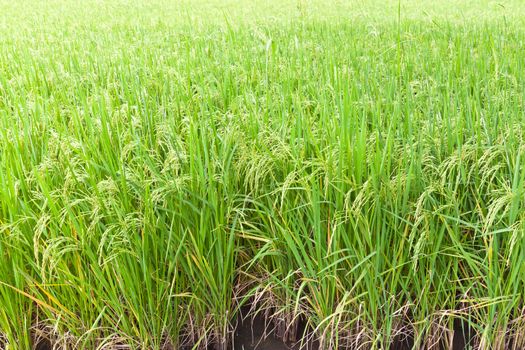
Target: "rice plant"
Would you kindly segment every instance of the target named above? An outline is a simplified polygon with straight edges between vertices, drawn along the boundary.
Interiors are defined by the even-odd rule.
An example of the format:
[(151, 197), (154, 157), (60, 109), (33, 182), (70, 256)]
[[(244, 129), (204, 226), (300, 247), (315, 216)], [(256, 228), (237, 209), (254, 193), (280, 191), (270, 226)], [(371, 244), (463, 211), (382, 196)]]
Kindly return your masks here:
[(520, 1), (443, 1), (432, 3), (411, 0), (307, 1), (186, 1), (68, 0), (0, 2), (0, 349), (33, 349), (39, 344), (54, 349), (232, 349), (242, 306), (250, 310), (248, 317), (262, 316), (278, 338), (306, 349), (385, 349), (406, 341), (414, 349), (451, 348), (459, 337), (473, 349), (522, 349), (525, 345), (525, 139), (524, 10)]

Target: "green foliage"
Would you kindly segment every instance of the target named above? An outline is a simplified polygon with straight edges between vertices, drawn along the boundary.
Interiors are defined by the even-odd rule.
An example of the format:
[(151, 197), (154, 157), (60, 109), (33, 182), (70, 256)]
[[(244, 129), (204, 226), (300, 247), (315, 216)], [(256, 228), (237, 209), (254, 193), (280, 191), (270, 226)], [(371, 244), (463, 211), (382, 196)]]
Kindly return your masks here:
[(57, 349), (166, 349), (212, 345), (224, 350), (231, 342), (239, 307), (249, 302), (272, 322), (281, 338), (294, 340), (299, 319), (307, 320), (310, 337), (319, 341), (323, 349), (384, 349), (402, 334), (412, 334), (417, 349), (437, 347), (440, 340), (450, 347), (455, 321), (462, 320), (476, 334), (472, 346), (483, 350), (524, 346), (525, 235), (524, 47), (523, 9), (520, 2), (442, 1), (432, 4), (410, 1), (245, 1), (30, 1), (13, 2), (0, 1), (0, 337), (0, 349), (29, 349), (39, 336), (49, 339)]

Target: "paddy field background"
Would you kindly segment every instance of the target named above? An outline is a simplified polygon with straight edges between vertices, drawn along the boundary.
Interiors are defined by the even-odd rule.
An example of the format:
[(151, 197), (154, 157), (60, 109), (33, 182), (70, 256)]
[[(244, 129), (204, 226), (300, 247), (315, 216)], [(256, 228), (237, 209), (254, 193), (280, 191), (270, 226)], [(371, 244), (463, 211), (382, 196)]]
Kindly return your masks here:
[(474, 349), (522, 349), (525, 345), (525, 112), (525, 5), (520, 1), (333, 0), (190, 1), (0, 0), (0, 349), (30, 349), (232, 349), (240, 316), (261, 320), (284, 342), (324, 349), (387, 349), (405, 340), (415, 349), (450, 348), (459, 331)]

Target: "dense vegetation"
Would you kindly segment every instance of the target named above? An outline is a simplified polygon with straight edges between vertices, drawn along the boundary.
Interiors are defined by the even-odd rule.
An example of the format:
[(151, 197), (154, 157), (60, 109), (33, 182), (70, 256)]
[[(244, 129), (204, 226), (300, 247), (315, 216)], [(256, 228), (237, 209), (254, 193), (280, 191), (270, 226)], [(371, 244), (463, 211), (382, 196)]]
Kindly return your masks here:
[(525, 339), (525, 166), (524, 115), (525, 78), (523, 10), (519, 1), (440, 1), (436, 4), (419, 1), (259, 1), (172, 2), (166, 1), (0, 1), (0, 349), (28, 349), (42, 337), (58, 349), (167, 349), (212, 344), (221, 349), (230, 343), (240, 304), (267, 317), (281, 338), (293, 340), (299, 320), (307, 321), (308, 338), (318, 340), (322, 349), (385, 349), (399, 335), (411, 336), (419, 349), (450, 343), (458, 319), (474, 333), (473, 346), (480, 349), (523, 348)]

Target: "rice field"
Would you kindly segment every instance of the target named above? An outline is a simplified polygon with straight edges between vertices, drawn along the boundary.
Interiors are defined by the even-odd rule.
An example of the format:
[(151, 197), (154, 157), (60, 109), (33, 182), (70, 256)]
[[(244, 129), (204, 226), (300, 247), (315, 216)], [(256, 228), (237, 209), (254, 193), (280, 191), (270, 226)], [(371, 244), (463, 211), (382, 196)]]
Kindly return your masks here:
[(389, 349), (404, 341), (412, 349), (450, 349), (459, 335), (470, 349), (521, 349), (525, 348), (525, 8), (522, 1), (332, 0), (208, 0), (83, 0), (0, 0), (0, 349), (155, 349), (233, 350), (237, 324), (256, 318), (264, 320), (268, 333), (301, 349)]

